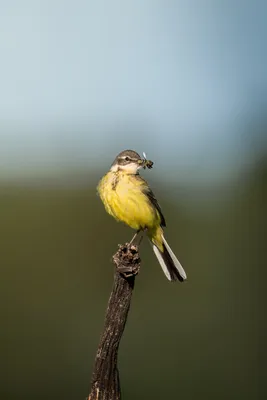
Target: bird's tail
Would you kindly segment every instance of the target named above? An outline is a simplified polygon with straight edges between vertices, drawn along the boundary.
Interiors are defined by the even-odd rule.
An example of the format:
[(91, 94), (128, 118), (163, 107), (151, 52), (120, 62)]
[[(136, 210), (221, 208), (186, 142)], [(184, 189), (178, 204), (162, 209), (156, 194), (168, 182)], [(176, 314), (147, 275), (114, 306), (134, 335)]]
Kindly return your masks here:
[[(153, 247), (153, 250), (168, 280), (173, 281), (178, 280), (182, 282), (186, 280), (187, 278), (186, 274), (182, 266), (171, 249), (164, 237), (161, 227), (159, 233), (159, 229), (157, 233), (157, 238), (153, 237), (150, 239)], [(159, 234), (161, 235), (159, 239)]]

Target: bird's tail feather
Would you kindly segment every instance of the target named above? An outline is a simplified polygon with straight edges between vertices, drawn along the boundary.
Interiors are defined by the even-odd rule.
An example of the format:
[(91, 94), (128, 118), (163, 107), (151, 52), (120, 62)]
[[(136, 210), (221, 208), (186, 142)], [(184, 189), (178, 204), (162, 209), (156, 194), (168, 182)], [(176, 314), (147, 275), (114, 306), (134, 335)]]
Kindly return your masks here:
[(153, 250), (167, 278), (171, 281), (173, 281), (178, 280), (182, 282), (187, 279), (186, 273), (185, 272), (182, 266), (171, 249), (162, 233), (163, 248), (163, 252), (153, 243), (152, 242)]

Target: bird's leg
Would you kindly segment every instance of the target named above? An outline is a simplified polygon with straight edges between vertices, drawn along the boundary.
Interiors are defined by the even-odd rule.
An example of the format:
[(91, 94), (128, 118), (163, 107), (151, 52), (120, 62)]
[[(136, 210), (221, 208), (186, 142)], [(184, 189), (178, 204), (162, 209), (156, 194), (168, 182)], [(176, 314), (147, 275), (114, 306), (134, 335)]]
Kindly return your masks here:
[(140, 237), (138, 244), (138, 248), (140, 246), (143, 239), (143, 233)]
[(138, 230), (133, 237), (129, 243), (129, 246), (131, 246), (136, 238), (140, 231), (141, 230)]
[[(131, 240), (129, 244), (129, 246), (131, 246), (135, 240), (138, 234), (140, 233), (141, 229), (139, 229), (135, 234)], [(142, 233), (139, 240), (137, 244), (137, 246), (141, 246), (140, 245), (143, 239), (143, 235), (144, 237), (143, 233)], [(147, 230), (147, 228), (144, 228), (143, 231), (146, 232)]]
[(144, 232), (145, 234), (147, 232), (147, 228), (144, 228), (139, 240), (138, 245), (137, 243), (138, 248), (140, 246), (144, 236)]

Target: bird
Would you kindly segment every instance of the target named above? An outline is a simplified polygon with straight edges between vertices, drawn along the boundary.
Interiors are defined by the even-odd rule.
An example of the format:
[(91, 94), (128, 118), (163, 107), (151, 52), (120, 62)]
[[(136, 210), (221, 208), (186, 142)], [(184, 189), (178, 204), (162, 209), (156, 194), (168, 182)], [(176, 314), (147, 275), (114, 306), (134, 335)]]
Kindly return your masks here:
[(166, 226), (166, 222), (157, 199), (145, 179), (140, 176), (139, 171), (142, 168), (152, 168), (153, 162), (146, 159), (145, 153), (143, 158), (136, 152), (132, 150), (124, 150), (118, 154), (107, 173), (102, 178), (98, 184), (97, 191), (104, 205), (106, 212), (117, 220), (124, 223), (136, 231), (133, 240), (140, 231), (144, 231), (152, 244), (153, 250), (165, 275), (169, 281), (178, 281), (182, 282), (186, 280), (187, 276), (182, 266), (168, 244), (164, 236), (164, 229)]

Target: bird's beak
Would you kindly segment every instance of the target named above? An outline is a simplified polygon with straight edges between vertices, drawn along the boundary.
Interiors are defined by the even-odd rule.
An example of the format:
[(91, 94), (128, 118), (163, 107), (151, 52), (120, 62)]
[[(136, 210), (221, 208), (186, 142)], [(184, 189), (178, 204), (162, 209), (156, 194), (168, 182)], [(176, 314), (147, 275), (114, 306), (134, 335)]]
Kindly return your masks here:
[(140, 159), (138, 160), (138, 164), (140, 167), (144, 167), (145, 163), (146, 160), (142, 159)]

